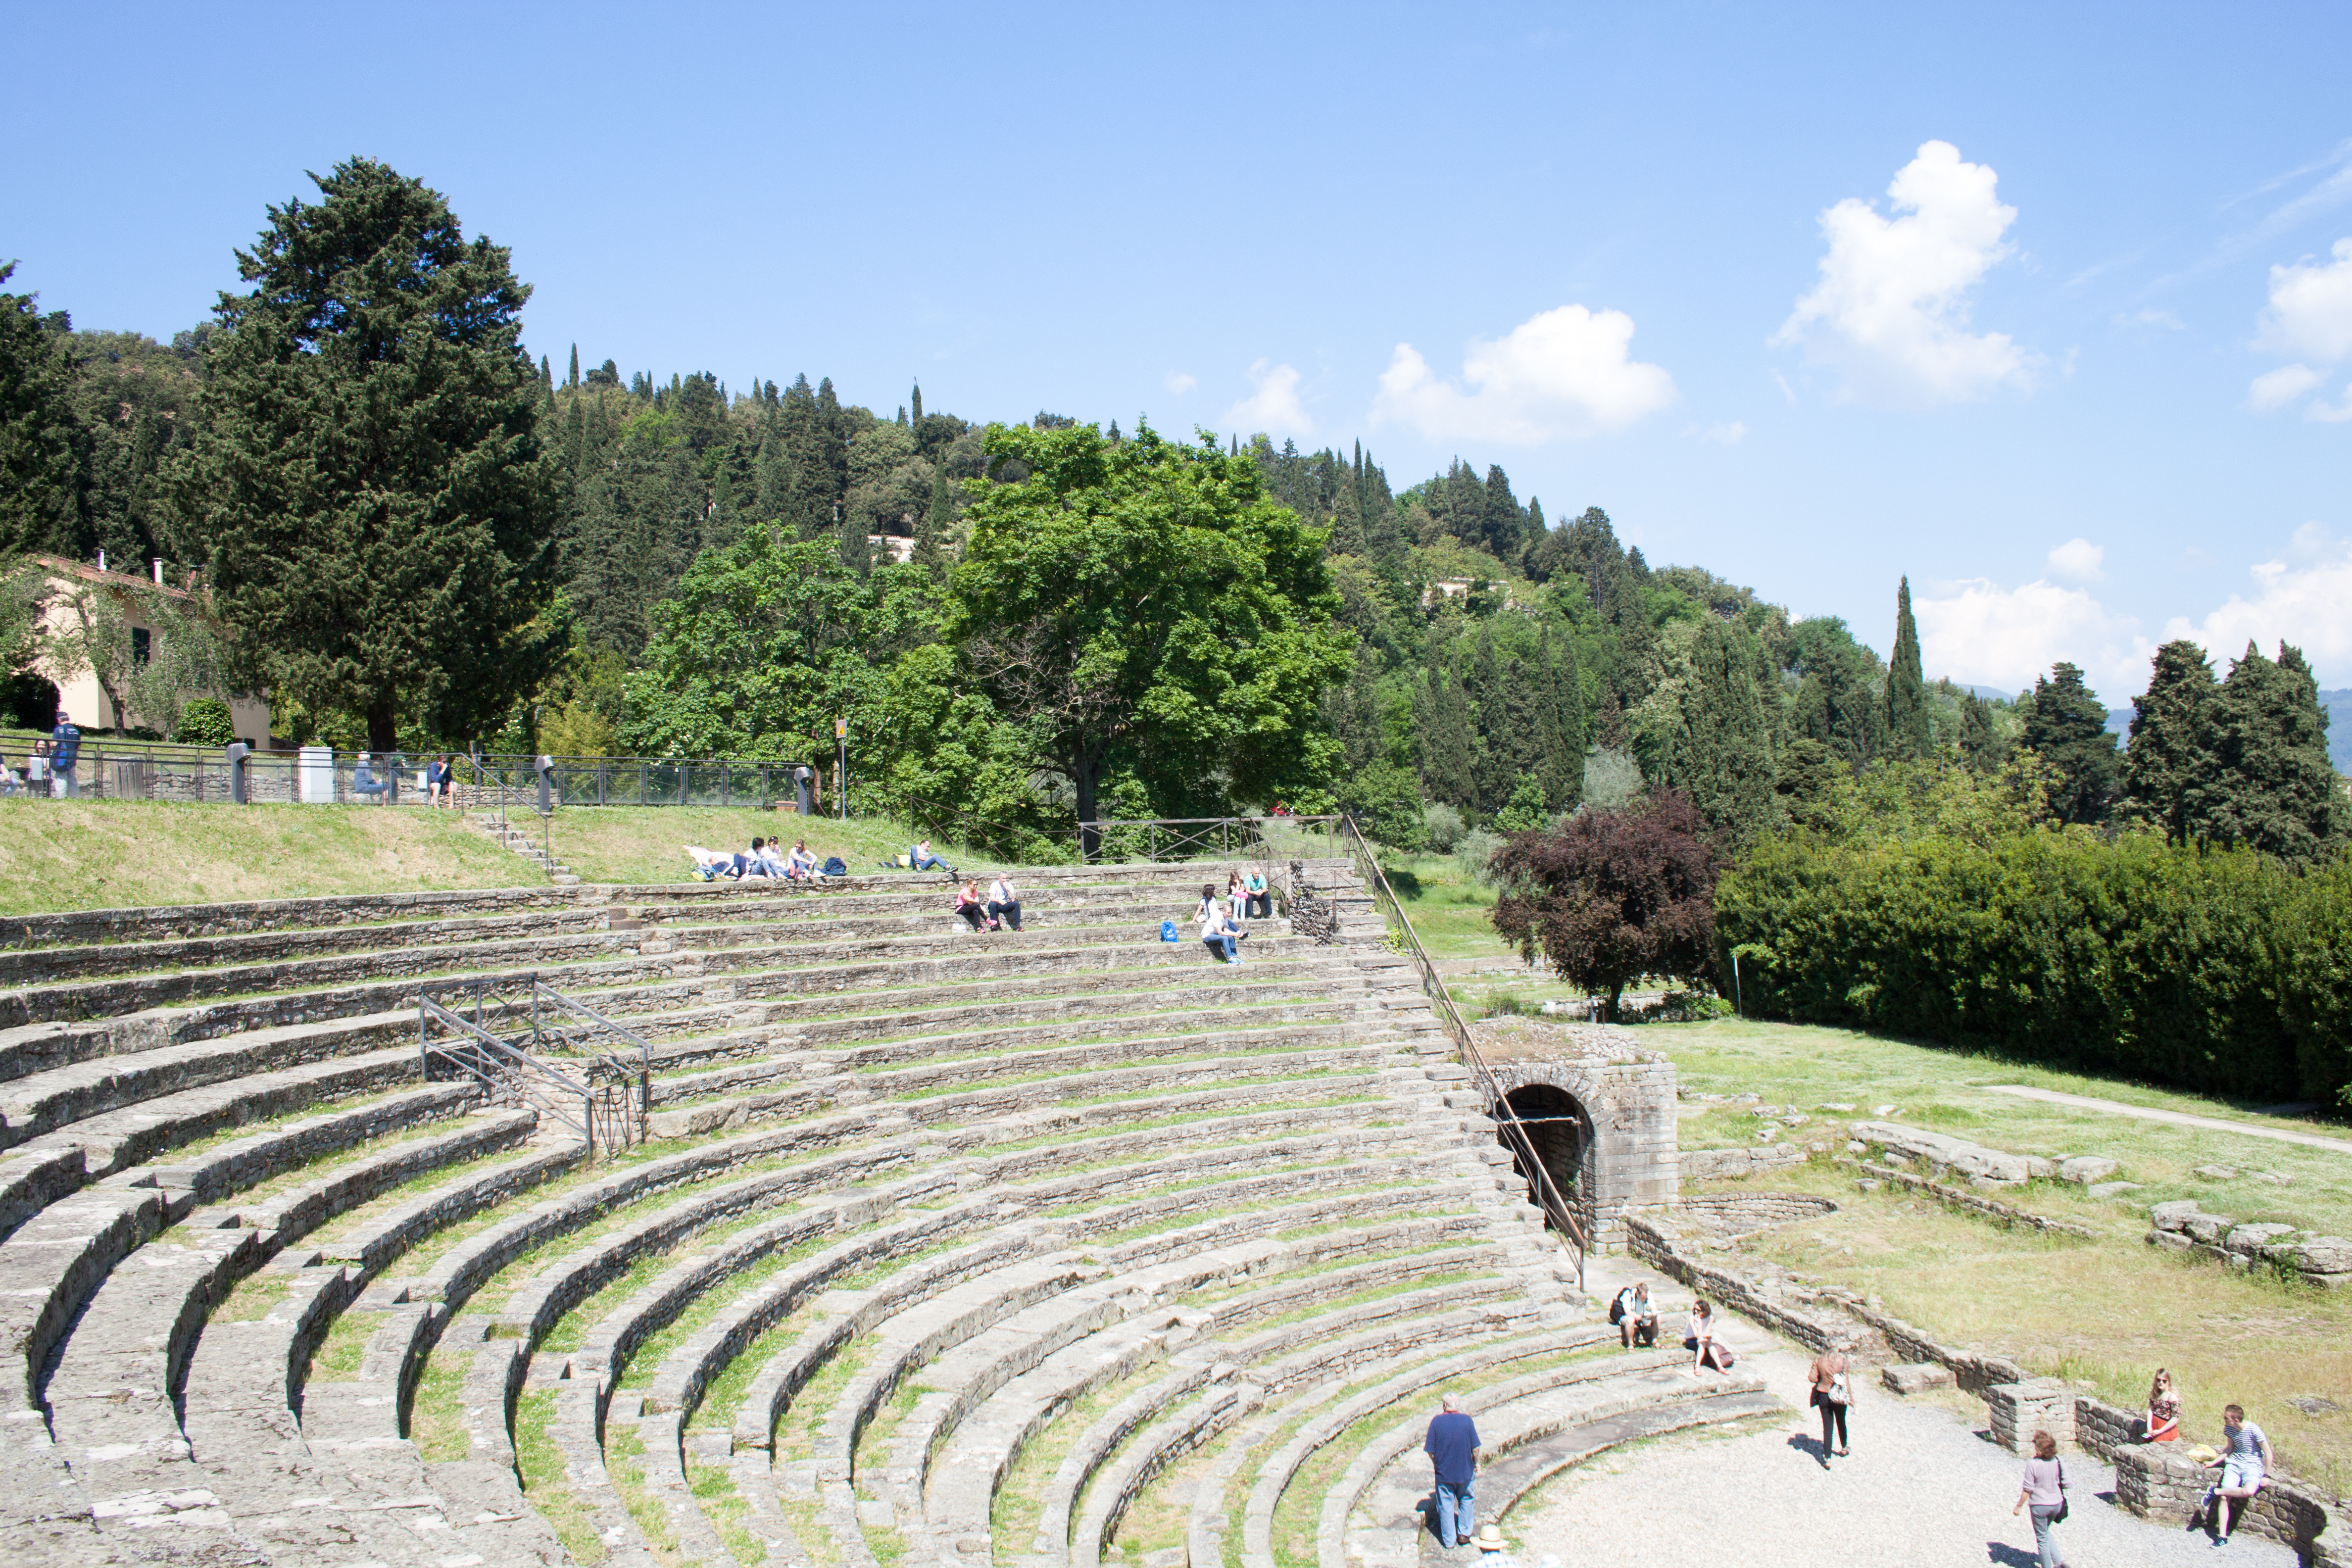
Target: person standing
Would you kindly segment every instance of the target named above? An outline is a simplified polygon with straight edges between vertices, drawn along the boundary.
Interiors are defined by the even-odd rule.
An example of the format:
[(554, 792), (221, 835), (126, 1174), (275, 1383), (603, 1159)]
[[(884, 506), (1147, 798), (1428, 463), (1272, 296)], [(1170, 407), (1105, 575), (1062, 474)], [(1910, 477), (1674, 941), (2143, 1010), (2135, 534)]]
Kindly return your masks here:
[(2042, 1568), (2063, 1568), (2063, 1559), (2053, 1533), (2053, 1526), (2064, 1519), (2067, 1510), (2063, 1464), (2057, 1458), (2055, 1439), (2045, 1430), (2036, 1430), (2032, 1436), (2033, 1457), (2026, 1462), (2021, 1495), (2012, 1510), (2013, 1517), (2021, 1510), (2030, 1510)]
[[(1831, 1456), (1848, 1456), (1847, 1413), (1853, 1400), (1853, 1382), (1848, 1354), (1850, 1342), (1842, 1338), (1812, 1360), (1809, 1373), (1811, 1388), (1811, 1402), (1820, 1412), (1823, 1468), (1827, 1468)], [(1832, 1440), (1834, 1426), (1834, 1447)]]
[(2145, 1441), (2150, 1443), (2176, 1443), (2179, 1441), (2179, 1396), (2168, 1369), (2158, 1368), (2153, 1379), (2147, 1403)]
[(1457, 1397), (1450, 1393), (1441, 1398), (1441, 1413), (1431, 1421), (1424, 1441), (1424, 1452), (1432, 1458), (1434, 1477), (1433, 1498), (1436, 1530), (1443, 1544), (1457, 1547), (1469, 1544), (1474, 1526), (1475, 1456), (1480, 1442), (1472, 1417), (1461, 1412)]
[[(2215, 1509), (2212, 1518), (2218, 1544), (2226, 1544), (2245, 1507), (2263, 1487), (2268, 1470), (2275, 1468), (2274, 1455), (2262, 1428), (2247, 1420), (2242, 1407), (2235, 1403), (2225, 1405), (2221, 1477), (2206, 1493), (2202, 1505)], [(2242, 1505), (2233, 1511), (2229, 1506), (2233, 1500)]]
[(1005, 873), (999, 872), (991, 883), (986, 909), (991, 921), (1009, 925), (1012, 930), (1020, 931), (1022, 914), (1017, 889)]
[(49, 763), (53, 795), (62, 798), (73, 798), (76, 793), (75, 773), (81, 732), (68, 716), (61, 714), (52, 732)]

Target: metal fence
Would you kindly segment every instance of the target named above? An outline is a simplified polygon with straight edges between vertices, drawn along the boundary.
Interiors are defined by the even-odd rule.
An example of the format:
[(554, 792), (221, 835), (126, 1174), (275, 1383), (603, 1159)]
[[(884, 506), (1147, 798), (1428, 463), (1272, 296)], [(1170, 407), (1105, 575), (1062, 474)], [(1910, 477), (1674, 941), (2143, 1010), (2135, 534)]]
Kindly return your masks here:
[(1348, 853), (1337, 837), (1342, 818), (1335, 816), (1284, 816), (1168, 819), (1109, 819), (1076, 824), (1076, 843), (1080, 863), (1168, 863), (1196, 859), (1244, 859), (1272, 864), (1295, 858), (1328, 858)]

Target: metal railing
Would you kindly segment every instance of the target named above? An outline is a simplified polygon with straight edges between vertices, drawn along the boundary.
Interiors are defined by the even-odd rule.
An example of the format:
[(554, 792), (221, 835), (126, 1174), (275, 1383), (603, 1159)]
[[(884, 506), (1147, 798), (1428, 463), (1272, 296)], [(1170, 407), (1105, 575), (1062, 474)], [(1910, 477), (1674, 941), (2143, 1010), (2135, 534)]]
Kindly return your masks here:
[(1080, 864), (1129, 862), (1164, 863), (1202, 858), (1239, 858), (1266, 862), (1307, 858), (1301, 850), (1312, 850), (1318, 858), (1344, 853), (1336, 841), (1341, 816), (1285, 816), (1210, 817), (1191, 819), (1107, 819), (1076, 823), (1076, 837)]
[[(1454, 1041), (1462, 1064), (1471, 1071), (1489, 1106), (1505, 1146), (1511, 1152), (1554, 1233), (1574, 1258), (1580, 1291), (1583, 1289), (1585, 1256), (1590, 1247), (1589, 1233), (1567, 1197), (1559, 1191), (1524, 1122), (1518, 1117), (1484, 1058), (1441, 977), (1421, 944), (1410, 919), (1352, 816), (1342, 816), (1339, 835), (1368, 889), (1402, 935), (1402, 951), (1416, 969), (1438, 1022)], [(1583, 1146), (1591, 1148), (1590, 1127)]]
[[(552, 1115), (584, 1142), (593, 1159), (598, 1146), (614, 1153), (646, 1139), (649, 1108), (650, 1051), (645, 1038), (541, 981), (535, 973), (450, 981), (423, 987), (419, 994), (419, 1045), (427, 1079), (463, 1075), (477, 1079), (496, 1103), (528, 1104)], [(543, 1056), (579, 1068), (579, 1078), (569, 1076)]]

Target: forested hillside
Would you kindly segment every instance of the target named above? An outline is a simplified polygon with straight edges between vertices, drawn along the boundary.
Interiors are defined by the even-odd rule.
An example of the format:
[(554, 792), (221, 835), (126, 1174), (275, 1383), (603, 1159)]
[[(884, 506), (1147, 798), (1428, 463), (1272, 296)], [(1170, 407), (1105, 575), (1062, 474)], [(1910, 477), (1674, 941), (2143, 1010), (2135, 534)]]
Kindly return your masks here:
[[(1433, 805), (1496, 832), (1534, 826), (1581, 804), (1615, 805), (1649, 783), (1681, 788), (1732, 848), (1831, 817), (1873, 763), (1918, 761), (1992, 777), (2021, 742), (2046, 770), (2050, 812), (2063, 822), (2134, 821), (2301, 854), (2336, 832), (2315, 683), (2294, 649), (2237, 660), (2223, 681), (2188, 644), (2169, 647), (2126, 760), (2080, 671), (2062, 664), (2014, 704), (1924, 679), (1906, 584), (1890, 584), (1884, 657), (1838, 618), (1801, 619), (1696, 564), (1652, 566), (1597, 506), (1551, 518), (1497, 466), (1463, 461), (1400, 487), (1361, 446), (1307, 453), (1231, 432), (1190, 442), (1043, 412), (1018, 421), (928, 411), (919, 386), (864, 406), (803, 373), (730, 387), (710, 372), (656, 374), (526, 355), (520, 336), (528, 288), (422, 184), (361, 159), (321, 179), (322, 203), (278, 207), (213, 321), (172, 340), (81, 331), (24, 294), (0, 296), (8, 406), (0, 410), (0, 550), (144, 564), (206, 585), (230, 675), (271, 693), (276, 734), (359, 746), (827, 760), (836, 720), (850, 724), (853, 797), (956, 814), (969, 832), (1041, 847), (1064, 841), (1073, 817), (1347, 806), (1391, 844), (1416, 846)], [(2227, 781), (2257, 776), (2293, 809), (2250, 811)], [(37, 652), (18, 615), (8, 664), (22, 672)]]

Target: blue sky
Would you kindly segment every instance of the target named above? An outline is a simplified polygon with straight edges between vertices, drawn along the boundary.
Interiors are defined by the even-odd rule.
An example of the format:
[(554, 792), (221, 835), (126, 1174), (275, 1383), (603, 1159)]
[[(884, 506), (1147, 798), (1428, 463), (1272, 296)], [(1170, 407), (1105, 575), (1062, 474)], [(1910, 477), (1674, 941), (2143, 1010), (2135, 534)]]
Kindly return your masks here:
[(270, 203), (309, 192), (303, 172), (363, 152), (427, 180), (536, 287), (526, 321), (534, 350), (727, 380), (831, 374), (845, 398), (890, 411), (919, 376), (929, 405), (982, 419), (1055, 412), (1369, 446), (1400, 486), (1461, 457), (1500, 464), (1555, 517), (1600, 504), (1655, 563), (1698, 563), (1807, 614), (1842, 614), (1884, 651), (1901, 574), (1919, 602), (1930, 674), (2015, 689), (2056, 658), (2081, 662), (2111, 703), (2140, 690), (2153, 643), (2186, 632), (2222, 657), (2284, 637), (2304, 646), (2326, 687), (2352, 684), (2352, 11), (2341, 6), (1883, 7), (1560, 6), (1127, 8), (70, 7), (8, 5), (16, 145), (0, 174), (0, 258), (80, 325), (168, 333), (202, 317)]

